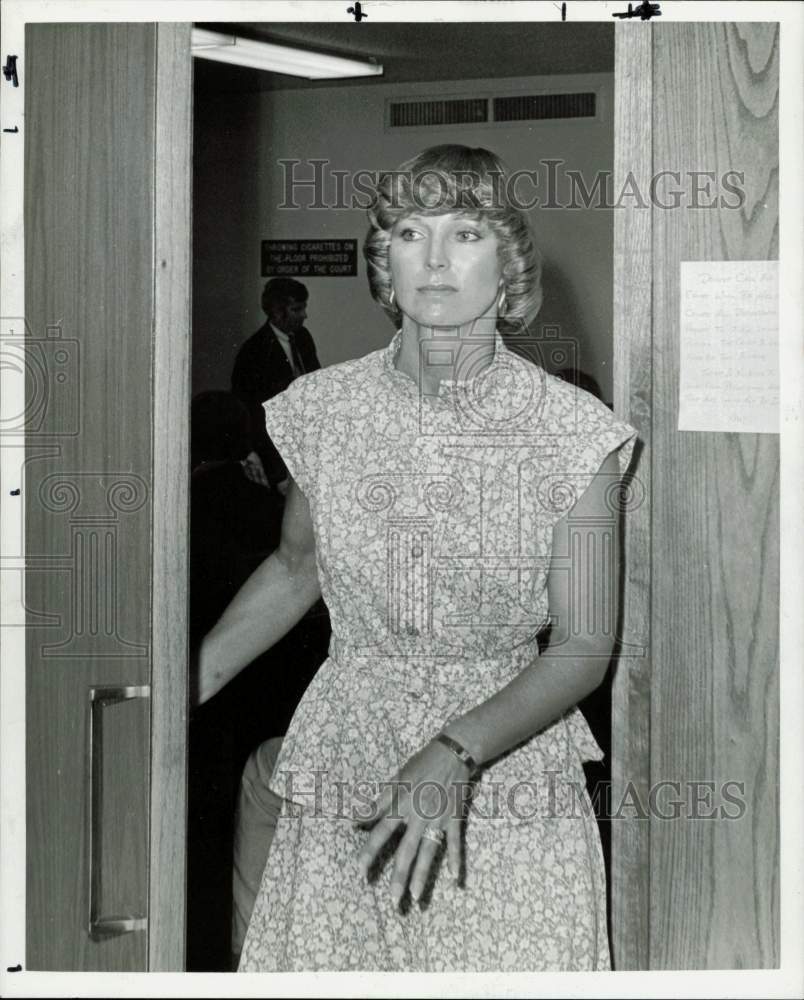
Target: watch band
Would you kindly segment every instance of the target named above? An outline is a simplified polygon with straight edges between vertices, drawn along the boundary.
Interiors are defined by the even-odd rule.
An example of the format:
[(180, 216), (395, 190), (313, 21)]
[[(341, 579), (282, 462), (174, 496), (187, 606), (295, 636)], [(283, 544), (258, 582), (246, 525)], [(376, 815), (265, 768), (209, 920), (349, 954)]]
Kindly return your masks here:
[(444, 733), (439, 733), (434, 738), (435, 741), (440, 743), (450, 750), (460, 761), (466, 765), (471, 776), (477, 769), (478, 765), (472, 756), (466, 748), (456, 740)]

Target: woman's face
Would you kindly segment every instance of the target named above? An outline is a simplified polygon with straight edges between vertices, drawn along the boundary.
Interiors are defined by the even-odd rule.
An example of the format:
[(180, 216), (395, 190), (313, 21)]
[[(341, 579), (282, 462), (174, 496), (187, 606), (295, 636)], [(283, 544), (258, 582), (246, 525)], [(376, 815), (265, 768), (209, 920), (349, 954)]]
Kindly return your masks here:
[(470, 323), (481, 316), (495, 315), (501, 275), (497, 238), (485, 222), (459, 213), (431, 216), (413, 214), (398, 221), (391, 232), (390, 263), (393, 286), (397, 304), (405, 316), (425, 327), (455, 327)]

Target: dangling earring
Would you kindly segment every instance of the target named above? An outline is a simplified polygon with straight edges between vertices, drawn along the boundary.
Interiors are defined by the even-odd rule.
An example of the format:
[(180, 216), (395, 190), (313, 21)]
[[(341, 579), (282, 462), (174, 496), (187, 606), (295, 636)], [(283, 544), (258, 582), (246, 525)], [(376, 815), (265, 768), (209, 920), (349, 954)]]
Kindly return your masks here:
[(388, 296), (388, 305), (391, 310), (396, 311), (395, 296), (395, 291), (392, 286), (390, 292)]
[(500, 318), (504, 317), (507, 304), (505, 285), (501, 280), (500, 287), (500, 292), (497, 303), (497, 314)]

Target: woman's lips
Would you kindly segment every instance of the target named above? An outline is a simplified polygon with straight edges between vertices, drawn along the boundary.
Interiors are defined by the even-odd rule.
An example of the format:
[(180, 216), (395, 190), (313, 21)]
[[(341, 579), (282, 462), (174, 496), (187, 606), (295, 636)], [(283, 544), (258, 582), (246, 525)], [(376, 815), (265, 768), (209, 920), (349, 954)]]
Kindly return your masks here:
[(427, 285), (419, 287), (419, 292), (427, 294), (443, 294), (455, 292), (458, 290), (453, 286), (442, 284), (437, 285)]

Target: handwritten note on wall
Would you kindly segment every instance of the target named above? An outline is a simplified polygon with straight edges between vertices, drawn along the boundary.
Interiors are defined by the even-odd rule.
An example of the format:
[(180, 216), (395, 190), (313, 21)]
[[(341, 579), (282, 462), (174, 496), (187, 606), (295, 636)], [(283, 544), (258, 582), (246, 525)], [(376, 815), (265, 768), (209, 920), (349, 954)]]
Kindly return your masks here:
[(778, 290), (778, 261), (681, 262), (680, 283), (680, 385), (679, 430), (757, 433), (779, 433)]

